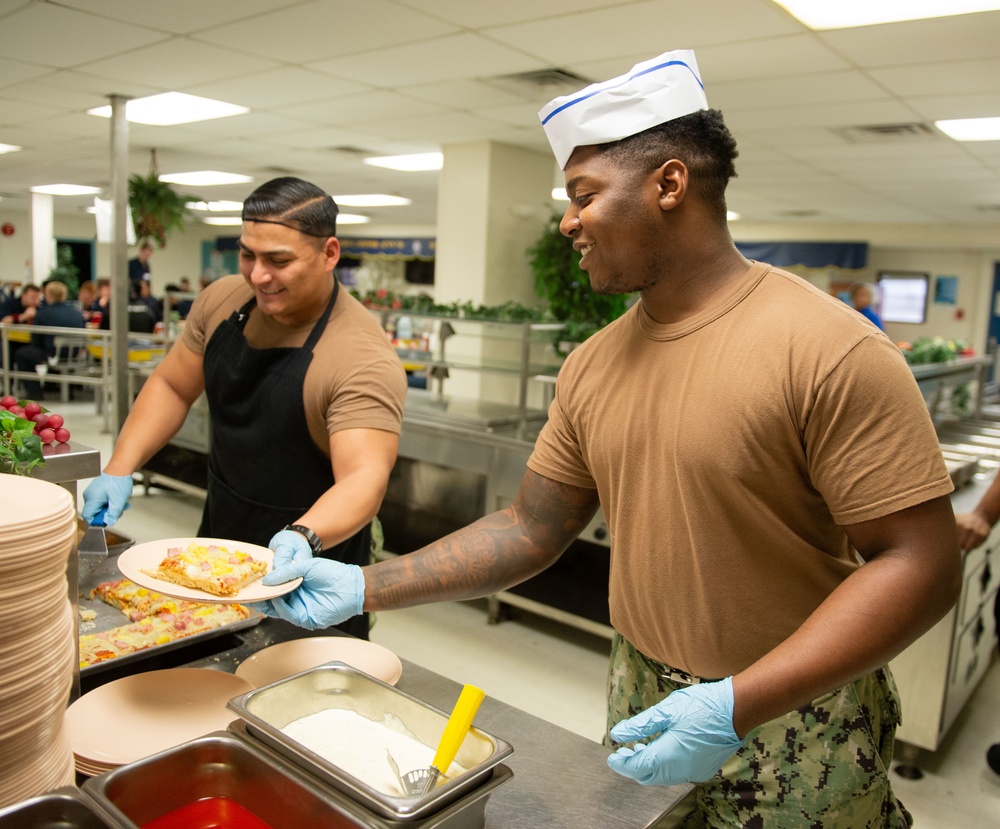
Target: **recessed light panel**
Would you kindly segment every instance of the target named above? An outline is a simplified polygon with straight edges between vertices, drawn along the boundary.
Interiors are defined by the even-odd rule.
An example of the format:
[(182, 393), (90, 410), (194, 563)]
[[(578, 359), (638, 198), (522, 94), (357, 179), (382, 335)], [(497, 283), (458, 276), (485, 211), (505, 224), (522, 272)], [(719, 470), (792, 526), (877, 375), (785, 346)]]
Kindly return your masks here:
[(396, 206), (403, 206), (411, 204), (411, 200), (407, 198), (383, 194), (356, 194), (354, 195), (337, 195), (333, 196), (335, 202), (339, 205), (355, 207), (373, 207)]
[(189, 209), (194, 210), (212, 212), (224, 212), (241, 211), (243, 206), (242, 202), (235, 201), (219, 200), (221, 201), (197, 202), (187, 202), (186, 205)]
[(1000, 10), (1000, 0), (877, 0), (836, 0), (774, 0), (807, 26), (817, 30), (845, 28)]
[(178, 173), (159, 176), (159, 180), (169, 183), (191, 186), (207, 186), (244, 183), (252, 181), (252, 177), (243, 175), (214, 171), (196, 171), (184, 173)]
[(1000, 140), (1000, 117), (988, 117), (984, 118), (956, 119), (936, 121), (935, 126), (947, 135), (957, 141), (993, 141)]
[(226, 216), (209, 216), (202, 219), (202, 222), (209, 225), (226, 226), (237, 226), (242, 224), (242, 219), (238, 216), (224, 217)]
[(3, 154), (15, 152), (22, 150), (22, 147), (16, 145), (12, 145), (0, 143), (0, 154)]
[(31, 192), (43, 194), (71, 196), (80, 195), (93, 195), (101, 192), (101, 188), (69, 184), (53, 184), (30, 187)]
[(349, 214), (343, 213), (337, 216), (337, 225), (346, 224), (362, 224), (370, 222), (370, 218), (366, 216), (355, 214)]
[[(126, 119), (130, 122), (162, 126), (174, 125), (209, 120), (247, 113), (249, 108), (211, 99), (175, 92), (168, 92), (152, 96), (127, 101), (125, 105)], [(104, 117), (111, 117), (111, 105), (88, 109), (88, 114)]]
[(401, 171), (423, 171), (440, 170), (443, 165), (443, 154), (438, 152), (365, 158), (364, 163), (375, 166)]

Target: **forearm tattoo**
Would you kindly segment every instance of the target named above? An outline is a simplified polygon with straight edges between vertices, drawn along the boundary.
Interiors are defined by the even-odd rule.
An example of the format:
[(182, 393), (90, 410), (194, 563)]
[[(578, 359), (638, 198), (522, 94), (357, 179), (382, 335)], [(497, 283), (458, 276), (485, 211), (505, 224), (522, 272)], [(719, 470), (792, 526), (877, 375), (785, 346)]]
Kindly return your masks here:
[(420, 550), (365, 568), (366, 610), (374, 611), (438, 601), (471, 599), (490, 595), (527, 579), (554, 563), (570, 543), (586, 526), (598, 506), (596, 491), (559, 483), (528, 471), (513, 504), (506, 509), (490, 514)]

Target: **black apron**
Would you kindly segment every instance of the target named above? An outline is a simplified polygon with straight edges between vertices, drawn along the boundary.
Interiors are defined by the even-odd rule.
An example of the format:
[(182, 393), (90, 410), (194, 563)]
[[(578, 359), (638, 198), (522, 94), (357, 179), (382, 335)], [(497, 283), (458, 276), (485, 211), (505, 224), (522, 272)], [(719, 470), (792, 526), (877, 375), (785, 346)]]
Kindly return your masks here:
[[(204, 354), (205, 387), (212, 427), (208, 469), (208, 492), (198, 536), (233, 539), (266, 547), (275, 533), (299, 519), (334, 482), (330, 459), (317, 449), (309, 435), (303, 400), (304, 381), (315, 347), (326, 326), (339, 291), (336, 279), (329, 303), (302, 347), (254, 349), (242, 333), (256, 302), (254, 297), (220, 324), (208, 342)], [(354, 536), (323, 552), (324, 557), (362, 566), (370, 562), (371, 526), (367, 525)], [(337, 628), (360, 638), (368, 639), (368, 616), (362, 613)]]

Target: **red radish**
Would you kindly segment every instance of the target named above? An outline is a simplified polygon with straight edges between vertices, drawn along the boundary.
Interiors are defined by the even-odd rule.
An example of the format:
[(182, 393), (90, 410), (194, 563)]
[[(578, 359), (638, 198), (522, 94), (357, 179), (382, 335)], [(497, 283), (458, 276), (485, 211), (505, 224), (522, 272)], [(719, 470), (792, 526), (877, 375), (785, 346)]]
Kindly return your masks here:
[(43, 444), (52, 444), (55, 440), (55, 434), (53, 430), (47, 428), (40, 431), (38, 435)]
[(61, 427), (54, 430), (55, 440), (61, 443), (68, 443), (71, 436), (69, 430), (63, 427)]

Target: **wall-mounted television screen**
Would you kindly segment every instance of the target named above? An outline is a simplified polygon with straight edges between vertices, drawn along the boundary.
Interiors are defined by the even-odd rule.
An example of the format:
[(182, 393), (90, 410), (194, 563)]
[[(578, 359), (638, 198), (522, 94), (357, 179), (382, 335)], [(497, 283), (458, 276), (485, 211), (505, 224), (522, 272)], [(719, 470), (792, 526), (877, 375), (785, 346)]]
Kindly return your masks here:
[(927, 305), (929, 290), (929, 274), (912, 272), (880, 272), (877, 281), (880, 296), (879, 311), (881, 319), (885, 322), (922, 323), (926, 321)]

